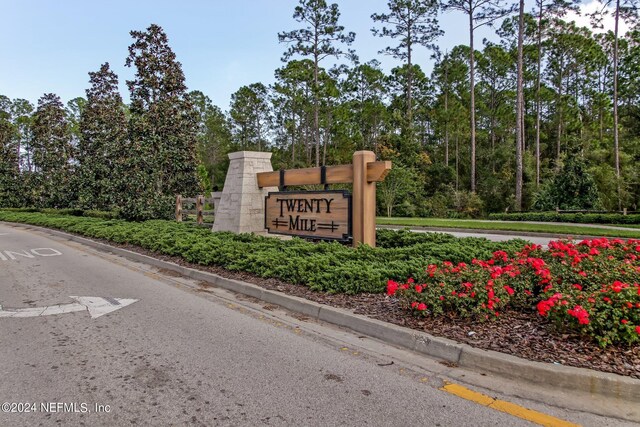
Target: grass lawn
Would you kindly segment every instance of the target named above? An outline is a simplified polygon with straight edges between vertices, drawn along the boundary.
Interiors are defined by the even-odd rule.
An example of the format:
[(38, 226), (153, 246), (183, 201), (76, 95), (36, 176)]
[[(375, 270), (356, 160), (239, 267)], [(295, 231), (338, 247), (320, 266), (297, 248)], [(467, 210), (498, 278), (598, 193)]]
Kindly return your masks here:
[(429, 218), (395, 218), (377, 217), (377, 224), (384, 225), (433, 227), (490, 230), (494, 230), (547, 233), (554, 234), (560, 236), (575, 236), (579, 235), (630, 238), (640, 238), (640, 226), (631, 227), (628, 231), (588, 227), (585, 227), (578, 224), (574, 225), (542, 224), (508, 223), (497, 221), (483, 221)]

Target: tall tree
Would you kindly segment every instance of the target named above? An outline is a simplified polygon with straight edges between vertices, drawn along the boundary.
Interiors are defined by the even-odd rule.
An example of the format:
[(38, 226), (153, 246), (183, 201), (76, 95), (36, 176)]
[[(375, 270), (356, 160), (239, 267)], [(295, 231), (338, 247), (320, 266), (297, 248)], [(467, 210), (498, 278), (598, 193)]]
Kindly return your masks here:
[[(603, 7), (592, 16), (595, 21), (598, 25), (613, 5), (614, 23), (614, 40), (613, 63), (613, 128), (614, 150), (614, 158), (616, 174), (617, 179), (620, 180), (621, 174), (620, 164), (619, 133), (618, 96), (618, 81), (619, 49), (619, 29), (620, 19), (633, 22), (637, 21), (638, 17), (638, 0), (606, 0), (601, 2)], [(620, 193), (620, 186), (617, 191)]]
[(11, 112), (13, 123), (16, 128), (18, 142), (17, 140), (16, 149), (20, 157), (20, 165), (21, 169), (27, 172), (31, 172), (33, 168), (33, 152), (31, 144), (32, 138), (32, 130), (34, 106), (28, 101), (24, 99), (13, 99), (11, 107)]
[(125, 152), (127, 135), (126, 118), (121, 97), (118, 91), (118, 76), (110, 70), (109, 63), (104, 63), (98, 71), (89, 73), (91, 86), (86, 92), (87, 100), (81, 111), (78, 124), (80, 137), (79, 143), (77, 176), (78, 180), (79, 206), (88, 209), (110, 210), (118, 206), (121, 202), (123, 173), (122, 166), (126, 157), (133, 154)]
[[(275, 71), (276, 82), (274, 86), (274, 95), (271, 100), (274, 104), (275, 120), (279, 124), (280, 131), (276, 130), (276, 141), (285, 150), (290, 140), (291, 158), (284, 164), (292, 166), (299, 166), (311, 164), (312, 151), (313, 147), (312, 143), (314, 107), (311, 94), (314, 86), (314, 63), (310, 60), (291, 60), (283, 67)], [(302, 154), (299, 148), (303, 149)]]
[(523, 174), (524, 129), (524, 99), (523, 76), (524, 26), (524, 0), (519, 0), (518, 27), (517, 58), (517, 78), (516, 89), (517, 93), (516, 108), (516, 177), (515, 200), (515, 209), (518, 211), (522, 210)]
[(536, 174), (536, 186), (540, 186), (541, 172), (540, 134), (541, 114), (541, 79), (543, 55), (543, 31), (544, 24), (554, 17), (562, 17), (569, 11), (577, 11), (580, 0), (536, 0), (537, 32), (536, 36), (537, 56), (536, 83), (536, 120), (535, 131), (536, 129), (535, 142)]
[(377, 147), (383, 133), (386, 119), (387, 111), (383, 101), (387, 93), (387, 87), (384, 74), (378, 61), (374, 60), (364, 64), (356, 64), (348, 73), (347, 77), (342, 83), (342, 91), (344, 99), (343, 106), (350, 113), (348, 118), (354, 122), (353, 132), (350, 136), (354, 143), (354, 149), (359, 150), (365, 149), (377, 151)]
[(10, 109), (11, 105), (7, 97), (2, 96), (0, 100), (0, 207), (16, 207), (20, 204), (21, 195), (19, 189), (19, 157), (16, 145), (17, 140), (16, 136), (17, 132), (11, 121)]
[(470, 109), (470, 139), (471, 153), (470, 190), (476, 192), (476, 128), (475, 105), (475, 68), (474, 31), (482, 26), (492, 26), (494, 22), (506, 16), (514, 11), (516, 5), (506, 6), (504, 0), (443, 0), (442, 6), (445, 11), (454, 10), (462, 12), (468, 16), (469, 45)]
[(268, 88), (261, 83), (255, 83), (248, 86), (243, 86), (231, 96), (231, 105), (230, 114), (234, 128), (234, 133), (237, 142), (241, 150), (254, 149), (261, 151), (270, 143), (268, 137), (272, 123), (272, 114)]
[(220, 108), (212, 104), (211, 99), (199, 91), (191, 91), (188, 95), (199, 114), (198, 147), (200, 177), (206, 191), (217, 191), (222, 189), (228, 164), (228, 154), (232, 146), (232, 137), (230, 120)]
[(59, 97), (51, 92), (38, 99), (38, 107), (34, 115), (33, 135), (34, 167), (36, 173), (34, 181), (35, 198), (34, 202), (38, 207), (57, 208), (64, 208), (70, 206), (73, 201), (71, 195), (75, 194), (71, 187), (73, 148), (72, 148), (70, 132), (65, 110)]
[(314, 126), (313, 130), (315, 146), (316, 166), (320, 166), (320, 141), (319, 118), (320, 103), (319, 98), (319, 63), (324, 59), (331, 56), (337, 57), (345, 54), (335, 43), (342, 43), (349, 45), (355, 40), (355, 32), (345, 33), (343, 26), (338, 25), (339, 13), (338, 5), (334, 3), (329, 6), (325, 0), (300, 0), (300, 4), (295, 9), (293, 17), (296, 21), (305, 24), (304, 28), (278, 34), (279, 42), (291, 44), (281, 59), (286, 61), (295, 55), (313, 57), (314, 69), (314, 88), (313, 92), (314, 108)]
[[(170, 216), (171, 199), (177, 194), (195, 194), (199, 189), (196, 154), (198, 126), (198, 115), (187, 96), (184, 74), (180, 63), (169, 45), (167, 36), (160, 26), (153, 24), (144, 31), (130, 31), (134, 41), (129, 47), (129, 54), (125, 64), (129, 67), (136, 66), (135, 78), (127, 82), (131, 99), (129, 132), (131, 148), (139, 154), (130, 160), (129, 170), (137, 179), (131, 182), (130, 198), (126, 215), (138, 218), (148, 216)], [(134, 200), (134, 195), (141, 195)]]
[(390, 46), (378, 52), (388, 54), (406, 63), (408, 73), (406, 80), (405, 94), (407, 107), (406, 114), (408, 128), (412, 129), (412, 101), (414, 76), (413, 75), (413, 53), (416, 46), (422, 46), (436, 51), (435, 39), (444, 33), (439, 28), (437, 17), (439, 6), (437, 0), (389, 0), (388, 5), (389, 13), (375, 14), (371, 16), (374, 22), (382, 23), (382, 28), (372, 28), (373, 35), (395, 39), (399, 39), (399, 43), (395, 46)]

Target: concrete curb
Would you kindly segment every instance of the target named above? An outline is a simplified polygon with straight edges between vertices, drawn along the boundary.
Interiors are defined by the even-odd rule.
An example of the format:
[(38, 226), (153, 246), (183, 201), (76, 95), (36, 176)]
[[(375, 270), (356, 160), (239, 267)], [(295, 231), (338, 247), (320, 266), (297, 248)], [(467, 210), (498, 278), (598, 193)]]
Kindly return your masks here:
[(245, 282), (224, 278), (215, 274), (193, 269), (138, 253), (56, 230), (25, 224), (0, 221), (0, 224), (22, 227), (41, 231), (120, 256), (133, 261), (172, 271), (196, 280), (204, 281), (225, 289), (259, 299), (305, 315), (317, 320), (324, 321), (382, 341), (436, 358), (476, 372), (490, 372), (504, 378), (557, 388), (572, 392), (577, 390), (589, 393), (595, 397), (602, 397), (633, 404), (640, 402), (640, 380), (609, 373), (605, 373), (581, 368), (530, 361), (513, 356), (493, 351), (479, 349), (444, 338), (436, 337), (426, 333), (402, 327), (353, 313), (347, 310), (331, 307), (301, 298), (270, 290)]
[[(520, 236), (525, 237), (553, 238), (560, 239), (571, 237), (574, 239), (598, 239), (603, 237), (601, 236), (589, 235), (582, 235), (536, 232), (532, 232), (509, 230), (492, 230), (482, 229), (460, 228), (436, 227), (415, 226), (397, 225), (379, 224), (375, 227), (382, 229), (402, 230), (402, 229), (430, 231), (446, 233), (449, 232), (463, 233), (486, 234), (512, 236), (516, 238)], [(608, 237), (612, 239), (616, 237)]]

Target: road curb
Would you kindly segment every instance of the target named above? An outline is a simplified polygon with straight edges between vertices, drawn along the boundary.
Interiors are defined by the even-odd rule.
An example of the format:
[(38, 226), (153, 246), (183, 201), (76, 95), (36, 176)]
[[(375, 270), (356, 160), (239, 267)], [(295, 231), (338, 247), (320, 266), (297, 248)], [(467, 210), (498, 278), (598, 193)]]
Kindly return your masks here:
[[(311, 318), (347, 328), (358, 333), (435, 358), (478, 372), (490, 372), (504, 378), (557, 388), (571, 392), (579, 391), (588, 393), (593, 397), (601, 397), (615, 400), (623, 404), (637, 404), (640, 400), (640, 380), (615, 374), (574, 367), (531, 361), (494, 351), (475, 348), (471, 346), (356, 314), (350, 311), (321, 304), (298, 297), (262, 288), (256, 285), (236, 280), (225, 278), (215, 274), (187, 267), (57, 230), (20, 223), (11, 223), (0, 221), (0, 224), (22, 227), (40, 231), (86, 245), (99, 250), (106, 251), (133, 261), (172, 271), (196, 280), (200, 280), (231, 291), (250, 296), (307, 316)], [(640, 412), (632, 415), (636, 419), (640, 417)]]
[[(383, 229), (401, 230), (403, 229), (438, 232), (446, 233), (450, 232), (463, 233), (486, 234), (513, 236), (517, 238), (516, 236), (547, 238), (564, 239), (569, 237), (580, 240), (587, 239), (599, 239), (603, 236), (566, 234), (558, 233), (533, 232), (509, 230), (491, 230), (483, 229), (461, 228), (435, 227), (401, 225), (381, 224), (377, 224), (376, 227)], [(608, 237), (612, 239), (616, 237)]]

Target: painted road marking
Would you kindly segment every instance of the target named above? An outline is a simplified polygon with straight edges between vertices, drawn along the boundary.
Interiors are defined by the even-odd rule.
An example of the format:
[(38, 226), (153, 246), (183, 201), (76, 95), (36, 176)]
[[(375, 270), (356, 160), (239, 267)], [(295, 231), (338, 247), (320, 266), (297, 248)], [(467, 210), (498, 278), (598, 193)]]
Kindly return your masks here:
[(445, 381), (445, 385), (439, 389), (454, 395), (479, 404), (511, 415), (543, 426), (554, 427), (579, 427), (579, 425), (536, 411), (528, 409), (519, 405), (491, 397), (481, 393), (473, 391), (465, 387)]
[(45, 257), (59, 256), (63, 254), (56, 249), (50, 248), (35, 248), (27, 250), (19, 251), (0, 251), (0, 261), (18, 260), (17, 256), (18, 257), (26, 258)]
[(107, 298), (96, 297), (69, 296), (77, 302), (75, 303), (41, 307), (34, 307), (18, 309), (3, 309), (0, 304), (0, 318), (4, 317), (21, 318), (63, 314), (73, 312), (88, 311), (93, 320), (104, 315), (122, 308), (139, 301), (136, 299), (126, 299), (106, 297)]

